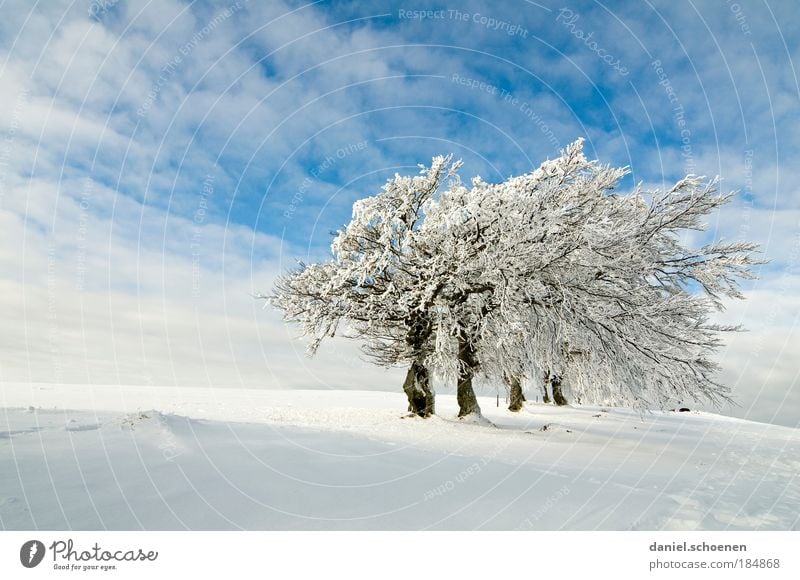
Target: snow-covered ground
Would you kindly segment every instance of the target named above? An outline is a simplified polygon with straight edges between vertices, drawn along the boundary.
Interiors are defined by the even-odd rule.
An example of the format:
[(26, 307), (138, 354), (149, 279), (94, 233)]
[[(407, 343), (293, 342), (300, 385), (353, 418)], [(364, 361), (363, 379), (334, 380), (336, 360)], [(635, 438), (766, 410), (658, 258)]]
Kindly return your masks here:
[(405, 418), (402, 393), (343, 391), (291, 391), (0, 384), (0, 527), (7, 529), (572, 529), (652, 530), (671, 529), (800, 529), (800, 431), (705, 413), (655, 412), (643, 415), (629, 410), (598, 407), (559, 408), (531, 403), (518, 415), (497, 407), (494, 397), (481, 398), (482, 411), (494, 426), (457, 422), (454, 396), (439, 395), (436, 418)]

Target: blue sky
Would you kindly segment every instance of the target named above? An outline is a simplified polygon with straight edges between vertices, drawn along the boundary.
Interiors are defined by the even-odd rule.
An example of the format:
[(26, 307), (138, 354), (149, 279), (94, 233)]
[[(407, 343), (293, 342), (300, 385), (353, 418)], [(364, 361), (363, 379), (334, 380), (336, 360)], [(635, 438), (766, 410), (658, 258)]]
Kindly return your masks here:
[(712, 218), (704, 238), (751, 239), (761, 243), (769, 260), (745, 303), (733, 303), (721, 319), (745, 324), (752, 332), (733, 337), (720, 359), (741, 406), (725, 412), (796, 425), (800, 414), (797, 380), (800, 236), (800, 196), (797, 164), (800, 85), (797, 78), (798, 28), (790, 2), (451, 2), (202, 2), (110, 0), (62, 1), (0, 3), (0, 276), (9, 328), (0, 339), (0, 380), (234, 386), (396, 388), (398, 372), (375, 369), (358, 360), (354, 344), (333, 344), (314, 361), (306, 360), (292, 330), (253, 303), (248, 294), (269, 288), (275, 275), (297, 258), (324, 259), (332, 231), (348, 221), (353, 201), (375, 192), (395, 172), (413, 172), (435, 154), (452, 153), (464, 159), (464, 176), (480, 175), (491, 182), (530, 170), (578, 137), (586, 138), (588, 153), (606, 163), (631, 166), (627, 189), (639, 182), (663, 188), (689, 172), (723, 178), (723, 188), (742, 191), (735, 201)]

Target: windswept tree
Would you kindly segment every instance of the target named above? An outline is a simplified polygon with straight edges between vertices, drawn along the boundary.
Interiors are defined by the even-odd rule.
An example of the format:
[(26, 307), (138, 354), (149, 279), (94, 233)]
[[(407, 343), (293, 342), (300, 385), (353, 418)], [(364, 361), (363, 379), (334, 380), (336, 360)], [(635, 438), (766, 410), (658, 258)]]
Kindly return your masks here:
[(687, 231), (704, 229), (703, 218), (732, 199), (717, 192), (717, 181), (688, 176), (666, 192), (645, 192), (639, 189), (626, 196), (614, 193), (627, 169), (603, 166), (584, 157), (580, 141), (569, 146), (558, 159), (544, 163), (536, 172), (492, 186), (476, 181), (461, 210), (488, 241), (489, 265), (480, 285), (493, 290), (482, 294), (481, 316), (472, 317), (481, 325), (474, 329), (477, 359), (484, 362), (484, 371), (515, 384), (520, 375), (547, 377), (557, 403), (565, 404), (562, 383), (584, 401), (632, 403), (642, 405), (689, 398), (719, 402), (725, 399), (727, 390), (714, 379), (718, 367), (712, 356), (721, 345), (721, 334), (738, 328), (712, 324), (709, 314), (723, 307), (722, 298), (743, 298), (737, 280), (751, 278), (751, 266), (757, 263), (754, 244), (717, 242), (695, 249), (680, 242)]
[(409, 401), (409, 411), (424, 417), (435, 412), (434, 395), (427, 358), (433, 351), (433, 326), (431, 310), (440, 288), (440, 274), (431, 249), (418, 232), (424, 216), (423, 208), (448, 178), (454, 176), (459, 166), (451, 157), (435, 157), (430, 168), (422, 167), (421, 174), (413, 177), (396, 176), (388, 181), (377, 195), (354, 203), (352, 220), (335, 238), (332, 245), (332, 260), (321, 264), (300, 265), (298, 269), (283, 276), (277, 281), (274, 294), (262, 297), (284, 312), (284, 320), (301, 324), (304, 335), (311, 338), (309, 350), (312, 355), (326, 337), (333, 337), (340, 329), (349, 337), (364, 340), (364, 352), (382, 365), (410, 364), (403, 387)]
[(438, 157), (418, 177), (394, 177), (378, 195), (355, 203), (352, 222), (334, 239), (332, 261), (304, 267), (281, 278), (270, 301), (284, 312), (285, 320), (299, 322), (315, 347), (345, 325), (349, 335), (364, 340), (364, 350), (382, 364), (410, 364), (404, 387), (411, 411), (425, 417), (434, 412), (431, 372), (456, 382), (460, 417), (481, 414), (472, 381), (479, 374), (507, 384), (512, 394), (511, 410), (521, 409), (523, 377), (546, 377), (558, 404), (566, 403), (561, 383), (583, 401), (645, 404), (654, 400), (695, 398), (716, 401), (726, 398), (726, 389), (715, 381), (713, 354), (721, 344), (721, 333), (735, 328), (711, 324), (709, 316), (725, 297), (742, 298), (737, 280), (751, 277), (755, 246), (745, 243), (716, 243), (697, 249), (682, 244), (682, 233), (703, 228), (703, 218), (732, 197), (717, 194), (717, 183), (689, 176), (664, 193), (636, 190), (625, 196), (615, 192), (628, 169), (605, 166), (585, 158), (581, 139), (532, 172), (493, 185), (475, 177), (469, 186), (461, 183), (451, 157)]
[[(565, 149), (557, 159), (546, 161), (535, 171), (492, 185), (476, 177), (469, 188), (457, 181), (437, 199), (429, 201), (421, 230), (445, 256), (456, 255), (457, 259), (449, 261), (457, 266), (446, 281), (437, 310), (437, 334), (443, 338), (451, 337), (451, 353), (440, 359), (439, 368), (454, 367), (449, 374), (456, 376), (460, 415), (480, 411), (472, 392), (471, 379), (480, 372), (492, 379), (509, 384), (514, 411), (520, 409), (523, 397), (521, 386), (522, 376), (530, 373), (552, 358), (544, 352), (546, 341), (554, 339), (553, 330), (563, 317), (561, 292), (564, 282), (571, 274), (570, 256), (589, 242), (584, 235), (608, 200), (607, 194), (625, 173), (625, 169), (613, 169), (585, 160), (581, 140)], [(440, 347), (447, 342), (441, 339), (436, 342)]]

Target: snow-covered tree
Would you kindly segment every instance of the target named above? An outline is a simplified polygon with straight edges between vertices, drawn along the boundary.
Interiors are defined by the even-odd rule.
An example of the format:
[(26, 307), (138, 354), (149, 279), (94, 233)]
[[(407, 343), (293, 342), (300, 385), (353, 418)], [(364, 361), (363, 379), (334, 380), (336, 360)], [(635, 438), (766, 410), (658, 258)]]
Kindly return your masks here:
[[(627, 196), (613, 193), (627, 169), (606, 167), (585, 158), (580, 140), (533, 172), (492, 186), (476, 179), (470, 191), (463, 187), (444, 192), (422, 227), (440, 231), (457, 230), (463, 245), (482, 251), (481, 257), (460, 270), (467, 280), (452, 283), (481, 291), (448, 313), (442, 335), (458, 335), (467, 326), (474, 362), (497, 381), (522, 375), (547, 377), (558, 403), (563, 404), (562, 382), (584, 401), (638, 403), (688, 398), (718, 401), (726, 397), (726, 390), (713, 379), (717, 366), (712, 356), (722, 343), (720, 334), (737, 328), (714, 325), (709, 320), (713, 308), (722, 308), (723, 297), (742, 298), (736, 280), (751, 277), (755, 246), (747, 243), (715, 243), (696, 249), (680, 243), (686, 231), (703, 229), (703, 217), (729, 201), (732, 195), (718, 195), (717, 182), (689, 176), (664, 193), (636, 190)], [(466, 259), (474, 253), (462, 247), (458, 250)]]
[(350, 336), (365, 340), (365, 351), (383, 364), (410, 364), (404, 387), (411, 411), (426, 416), (434, 411), (431, 370), (456, 383), (461, 417), (481, 413), (471, 381), (480, 373), (510, 386), (513, 410), (522, 408), (522, 377), (545, 377), (558, 404), (566, 403), (561, 383), (583, 401), (639, 403), (670, 398), (724, 399), (727, 391), (713, 379), (716, 366), (711, 356), (721, 344), (719, 333), (736, 329), (710, 324), (709, 315), (727, 297), (742, 298), (736, 280), (751, 277), (754, 245), (715, 243), (696, 250), (680, 242), (685, 231), (703, 229), (702, 219), (731, 198), (717, 193), (716, 184), (689, 175), (667, 192), (614, 193), (627, 168), (612, 168), (586, 159), (580, 140), (530, 173), (492, 185), (476, 177), (469, 187), (461, 182), (451, 157), (438, 157), (416, 177), (394, 177), (378, 195), (355, 203), (352, 222), (334, 239), (332, 261), (304, 267), (280, 279), (270, 302), (284, 311), (286, 320), (300, 322), (313, 347), (344, 324)]
[(427, 359), (433, 350), (433, 329), (430, 311), (440, 289), (438, 265), (429, 247), (418, 231), (424, 216), (423, 207), (449, 177), (454, 176), (459, 166), (451, 157), (435, 157), (430, 168), (422, 167), (421, 174), (413, 177), (396, 176), (388, 181), (379, 194), (354, 203), (352, 221), (339, 232), (332, 244), (332, 261), (310, 265), (301, 264), (297, 270), (281, 277), (272, 296), (262, 296), (284, 312), (284, 320), (300, 323), (305, 335), (311, 338), (310, 353), (314, 353), (324, 338), (334, 336), (341, 327), (347, 336), (364, 340), (364, 351), (382, 365), (410, 364), (403, 387), (409, 402), (409, 411), (424, 417), (434, 413), (434, 393)]
[[(570, 267), (567, 257), (584, 243), (582, 230), (590, 225), (606, 199), (606, 194), (624, 174), (624, 170), (606, 168), (587, 161), (582, 153), (582, 142), (575, 142), (558, 159), (545, 162), (535, 171), (495, 185), (476, 178), (469, 189), (458, 181), (438, 199), (429, 201), (421, 231), (455, 268), (446, 281), (437, 313), (437, 344), (441, 347), (450, 336), (451, 348), (439, 361), (438, 367), (457, 379), (461, 415), (480, 411), (472, 393), (471, 380), (479, 371), (496, 380), (508, 381), (514, 394), (512, 407), (521, 407), (521, 376), (542, 363), (541, 347), (552, 334), (552, 328), (542, 323), (549, 317), (559, 323), (561, 319), (558, 292)], [(537, 339), (543, 342), (536, 348), (530, 348)]]

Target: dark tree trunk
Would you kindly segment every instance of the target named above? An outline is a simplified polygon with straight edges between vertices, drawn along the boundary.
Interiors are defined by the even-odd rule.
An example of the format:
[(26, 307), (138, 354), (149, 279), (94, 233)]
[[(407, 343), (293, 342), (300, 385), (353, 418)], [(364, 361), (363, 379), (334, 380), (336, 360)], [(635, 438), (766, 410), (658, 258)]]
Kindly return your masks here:
[(423, 314), (416, 314), (407, 320), (407, 329), (406, 341), (415, 359), (409, 369), (403, 385), (403, 389), (407, 396), (409, 404), (408, 408), (409, 412), (424, 417), (429, 417), (435, 413), (435, 395), (431, 387), (430, 374), (423, 361), (427, 342), (433, 330), (429, 320)]
[(523, 404), (525, 400), (520, 379), (515, 376), (504, 377), (509, 389), (509, 400), (510, 398), (509, 410), (513, 412), (518, 412), (523, 408)]
[(472, 381), (478, 366), (478, 362), (474, 348), (471, 343), (460, 335), (459, 340), (458, 356), (459, 364), (457, 394), (457, 399), (459, 406), (459, 417), (464, 417), (471, 414), (481, 415), (481, 411), (472, 385)]
[(543, 396), (543, 403), (548, 404), (551, 402), (548, 391), (548, 385), (550, 382), (550, 376), (549, 372), (545, 372), (543, 386), (542, 384)]
[(435, 396), (430, 384), (430, 375), (427, 368), (420, 362), (414, 361), (408, 371), (403, 387), (409, 401), (408, 411), (421, 417), (429, 417), (435, 413)]
[(553, 394), (553, 398), (556, 404), (560, 406), (568, 405), (568, 401), (564, 395), (561, 386), (562, 382), (560, 377), (557, 375), (552, 375), (550, 380)]

